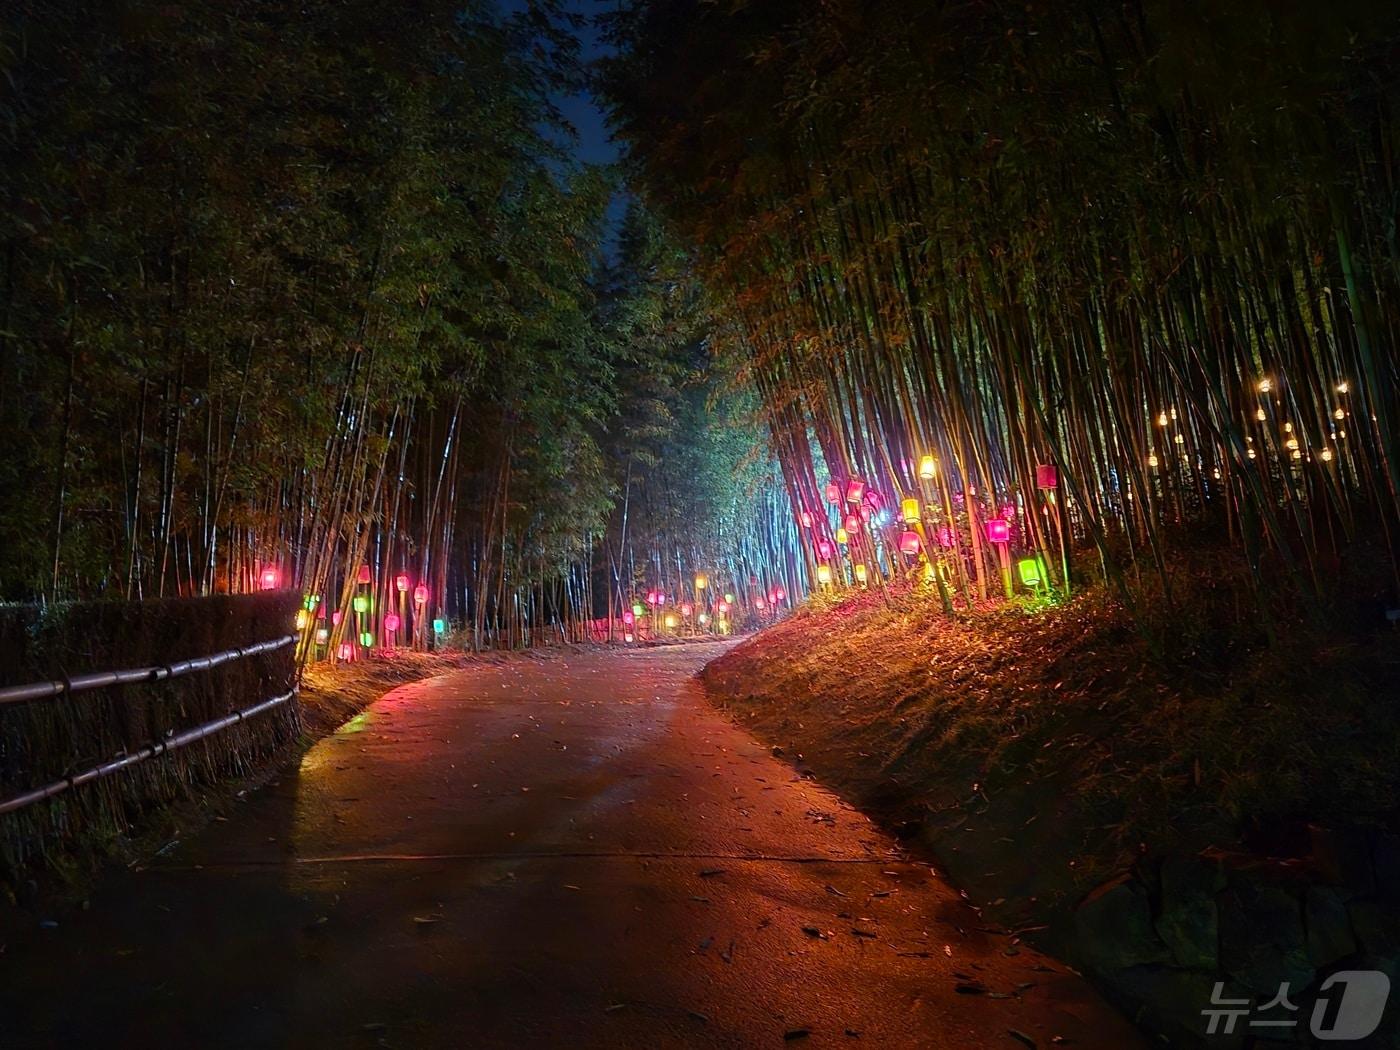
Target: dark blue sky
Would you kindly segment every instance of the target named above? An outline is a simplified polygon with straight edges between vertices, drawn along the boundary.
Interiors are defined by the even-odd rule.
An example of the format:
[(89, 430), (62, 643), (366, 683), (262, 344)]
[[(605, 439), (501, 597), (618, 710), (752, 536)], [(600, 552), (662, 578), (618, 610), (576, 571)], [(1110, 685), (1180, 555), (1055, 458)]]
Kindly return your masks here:
[[(608, 135), (603, 114), (593, 97), (587, 93), (557, 99), (556, 103), (564, 116), (576, 129), (578, 136), (574, 152), (583, 162), (603, 164), (618, 160), (619, 151)], [(588, 62), (600, 57), (605, 51), (592, 24), (585, 24), (577, 30), (580, 46), (580, 56), (583, 61)], [(612, 0), (563, 0), (562, 6), (571, 13), (582, 16), (587, 20), (607, 9)], [(528, 0), (496, 0), (502, 10), (508, 13), (524, 10)]]

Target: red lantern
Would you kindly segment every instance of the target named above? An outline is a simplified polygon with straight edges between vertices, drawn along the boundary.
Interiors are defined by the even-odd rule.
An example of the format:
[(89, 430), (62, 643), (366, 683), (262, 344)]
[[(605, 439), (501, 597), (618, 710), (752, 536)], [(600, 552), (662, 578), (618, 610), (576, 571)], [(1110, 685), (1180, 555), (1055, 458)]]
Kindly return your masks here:
[(786, 601), (787, 595), (785, 589), (779, 587), (776, 592), (778, 602), (779, 601)]
[(399, 592), (407, 592), (410, 587), (410, 580), (407, 574), (400, 573), (396, 578), (396, 587)]
[(884, 506), (884, 498), (882, 494), (876, 490), (871, 489), (866, 492), (864, 496), (864, 503), (869, 506), (872, 511), (878, 511)]
[(349, 643), (341, 643), (338, 649), (338, 657), (342, 660), (350, 660), (353, 656), (353, 646)]
[(813, 516), (808, 510), (802, 510), (799, 515), (800, 524), (805, 528), (811, 528), (813, 524)]
[(853, 478), (847, 484), (845, 494), (846, 502), (861, 504), (866, 490), (866, 485), (862, 480)]
[(861, 526), (861, 518), (856, 514), (849, 514), (844, 521), (844, 527), (849, 534), (859, 534)]
[(633, 612), (629, 609), (624, 611), (622, 615), (622, 620), (624, 624), (629, 625), (633, 624), (635, 619)]
[(399, 616), (391, 613), (386, 615), (384, 619), (384, 627), (386, 631), (391, 632), (397, 631), (402, 623)]
[(869, 523), (872, 519), (874, 512), (870, 506), (864, 503), (859, 506), (858, 511), (859, 516), (862, 521)]
[(824, 493), (827, 501), (831, 503), (836, 503), (840, 502), (841, 496), (841, 488), (835, 481), (831, 481), (825, 487)]
[(1053, 464), (1041, 464), (1036, 466), (1036, 484), (1038, 489), (1045, 490), (1052, 490), (1058, 488), (1058, 474), (1057, 467)]
[(986, 523), (986, 533), (989, 541), (996, 544), (1010, 543), (1010, 529), (1007, 521), (1003, 519), (989, 519)]
[(823, 539), (818, 541), (817, 548), (820, 558), (824, 561), (829, 559), (833, 553), (833, 546), (829, 540)]
[(274, 567), (269, 566), (263, 569), (259, 578), (259, 585), (261, 590), (273, 590), (277, 588), (280, 576), (278, 570)]
[(366, 564), (362, 564), (359, 568), (357, 580), (360, 585), (366, 585), (371, 583), (372, 577), (370, 567)]
[(342, 622), (343, 614), (340, 610), (335, 610), (332, 614), (331, 620), (333, 625), (337, 626)]
[(921, 545), (920, 539), (918, 533), (912, 530), (905, 530), (901, 535), (899, 541), (899, 548), (902, 553), (910, 555), (915, 555), (919, 553)]
[(414, 601), (416, 605), (426, 605), (429, 598), (429, 592), (427, 586), (419, 584), (414, 591)]

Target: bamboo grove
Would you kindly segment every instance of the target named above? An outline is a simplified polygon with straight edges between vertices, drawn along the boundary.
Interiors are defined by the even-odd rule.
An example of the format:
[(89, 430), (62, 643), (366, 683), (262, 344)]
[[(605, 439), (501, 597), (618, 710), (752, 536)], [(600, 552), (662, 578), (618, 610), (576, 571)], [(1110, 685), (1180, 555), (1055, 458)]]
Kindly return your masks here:
[(296, 587), (306, 595), (305, 654), (355, 656), (363, 645), (434, 645), (455, 631), (466, 644), (516, 646), (581, 636), (650, 587), (677, 595), (697, 571), (746, 585), (798, 587), (795, 537), (748, 393), (711, 368), (688, 263), (636, 206), (615, 230), (607, 217), (615, 176), (574, 160), (553, 100), (581, 84), (568, 18), (549, 2), (506, 17), (492, 3), (101, 3), (69, 0), (13, 5), (0, 33), (3, 224), (0, 249), (0, 600), (149, 597)]
[[(945, 599), (976, 601), (1001, 589), (1007, 547), (1063, 580), (1062, 550), (1089, 549), (1077, 567), (1105, 574), (1131, 603), (1146, 578), (1168, 601), (1181, 559), (1202, 547), (1235, 552), (1243, 587), (1264, 608), (1286, 601), (1321, 616), (1341, 575), (1367, 576), (1371, 594), (1394, 607), (1400, 501), (1396, 345), (1400, 322), (1396, 226), (1400, 30), (1394, 5), (1347, 0), (1328, 5), (1144, 0), (763, 3), (633, 0), (609, 22), (619, 53), (603, 74), (644, 197), (700, 250), (702, 271), (728, 322), (729, 343), (757, 386), (796, 515), (811, 515), (806, 561), (818, 571), (855, 508), (839, 492), (855, 478), (896, 507), (909, 497), (920, 520), (920, 558), (900, 557), (890, 529), (871, 547), (868, 526), (835, 561), (835, 585), (864, 573), (936, 575)], [(988, 542), (988, 520), (1007, 520), (1010, 544)]]

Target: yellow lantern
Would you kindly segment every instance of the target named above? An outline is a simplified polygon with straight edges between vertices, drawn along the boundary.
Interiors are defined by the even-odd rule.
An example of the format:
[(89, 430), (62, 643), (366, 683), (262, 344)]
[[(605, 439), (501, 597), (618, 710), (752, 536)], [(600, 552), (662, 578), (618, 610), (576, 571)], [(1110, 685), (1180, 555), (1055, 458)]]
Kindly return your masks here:
[(674, 629), (678, 624), (678, 619), (674, 613), (665, 615), (665, 627)]
[(838, 528), (836, 532), (836, 542), (839, 544), (844, 545), (848, 544), (849, 538), (847, 531), (843, 528)]
[(902, 518), (907, 523), (916, 523), (920, 521), (920, 510), (918, 498), (907, 498), (902, 501)]
[(306, 609), (299, 609), (295, 618), (295, 626), (298, 631), (305, 630), (309, 622), (309, 615)]
[(825, 563), (817, 566), (817, 579), (819, 584), (824, 585), (830, 585), (832, 578), (831, 567)]
[(708, 581), (704, 574), (696, 574), (694, 582), (694, 587), (697, 592), (706, 588)]
[(923, 479), (928, 480), (934, 478), (936, 473), (936, 459), (931, 455), (924, 455), (921, 459), (919, 469), (919, 476)]

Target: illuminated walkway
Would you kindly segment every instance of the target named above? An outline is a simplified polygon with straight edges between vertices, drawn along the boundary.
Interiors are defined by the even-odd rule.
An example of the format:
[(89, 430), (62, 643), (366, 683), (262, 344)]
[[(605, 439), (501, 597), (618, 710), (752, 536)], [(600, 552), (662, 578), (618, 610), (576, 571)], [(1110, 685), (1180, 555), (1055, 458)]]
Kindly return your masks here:
[(309, 752), (297, 769), (149, 869), (110, 884), (85, 911), (0, 956), (1, 1044), (14, 1045), (392, 1047), (554, 1047), (815, 1046), (1024, 1047), (1018, 1033), (1047, 1048), (1058, 1035), (1075, 1047), (1132, 1048), (1137, 1040), (1077, 977), (1003, 937), (980, 932), (977, 913), (858, 814), (807, 780), (706, 706), (690, 676), (716, 649), (693, 646), (492, 665), (399, 689)]

